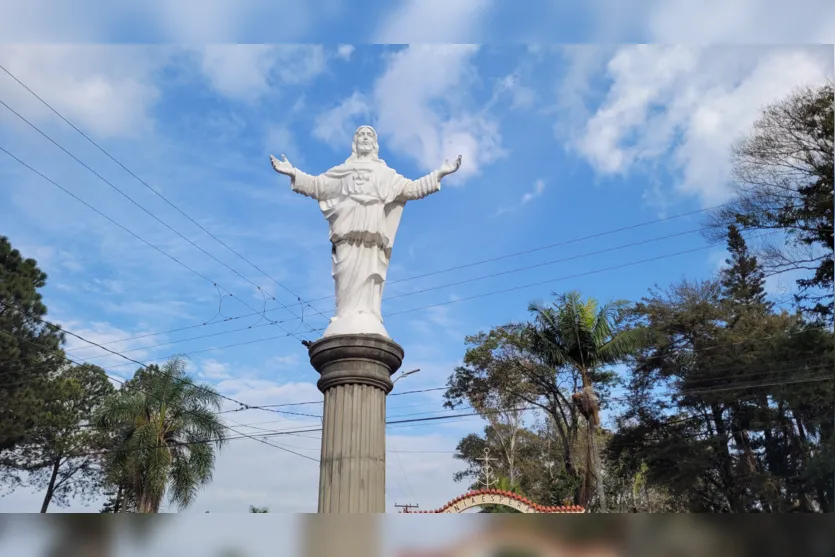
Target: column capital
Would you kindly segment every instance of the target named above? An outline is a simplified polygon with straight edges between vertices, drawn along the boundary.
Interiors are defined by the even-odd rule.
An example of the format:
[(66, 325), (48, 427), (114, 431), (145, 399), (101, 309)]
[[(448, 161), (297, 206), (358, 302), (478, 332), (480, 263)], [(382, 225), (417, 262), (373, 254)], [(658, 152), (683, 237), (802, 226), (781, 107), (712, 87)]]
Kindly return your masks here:
[(379, 388), (387, 394), (394, 388), (390, 377), (401, 367), (405, 351), (400, 345), (389, 339), (380, 335), (364, 334), (336, 335), (325, 337), (311, 344), (308, 350), (312, 366), (322, 375), (317, 383), (320, 392), (324, 392), (339, 385), (354, 384), (362, 384)]

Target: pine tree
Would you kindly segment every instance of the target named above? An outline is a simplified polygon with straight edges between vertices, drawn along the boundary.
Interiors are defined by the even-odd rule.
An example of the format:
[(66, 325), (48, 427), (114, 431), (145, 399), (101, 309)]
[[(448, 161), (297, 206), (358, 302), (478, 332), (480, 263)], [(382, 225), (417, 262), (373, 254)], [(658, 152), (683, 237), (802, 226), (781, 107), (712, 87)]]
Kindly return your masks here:
[(732, 224), (728, 226), (727, 248), (730, 254), (726, 261), (729, 266), (722, 271), (720, 279), (724, 297), (729, 302), (733, 320), (738, 320), (741, 312), (746, 309), (768, 313), (771, 309), (773, 304), (767, 300), (765, 289), (765, 275), (758, 262), (756, 257), (751, 254), (743, 237), (736, 226)]
[(45, 286), (47, 277), (34, 260), (26, 258), (17, 250), (13, 248), (6, 237), (0, 236), (0, 458), (5, 458), (4, 451), (10, 451), (25, 441), (37, 423), (44, 410), (44, 385), (50, 375), (64, 364), (63, 352), (59, 349), (64, 340), (60, 331), (42, 321), (47, 312), (39, 290)]

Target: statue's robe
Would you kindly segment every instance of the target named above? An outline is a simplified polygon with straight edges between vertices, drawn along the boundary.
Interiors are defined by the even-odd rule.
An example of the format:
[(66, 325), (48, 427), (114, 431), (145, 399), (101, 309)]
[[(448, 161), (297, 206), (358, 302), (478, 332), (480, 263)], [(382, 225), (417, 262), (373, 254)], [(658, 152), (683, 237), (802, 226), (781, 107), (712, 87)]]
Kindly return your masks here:
[(336, 311), (324, 335), (367, 333), (388, 335), (382, 323), (381, 306), (383, 290), (394, 241), (406, 201), (419, 199), (440, 190), (440, 182), (435, 171), (417, 180), (410, 180), (400, 175), (382, 161), (350, 160), (344, 164), (337, 166), (318, 176), (312, 176), (297, 170), (291, 184), (293, 191), (316, 199), (329, 225), (329, 237), (332, 244), (332, 273), (335, 283)]

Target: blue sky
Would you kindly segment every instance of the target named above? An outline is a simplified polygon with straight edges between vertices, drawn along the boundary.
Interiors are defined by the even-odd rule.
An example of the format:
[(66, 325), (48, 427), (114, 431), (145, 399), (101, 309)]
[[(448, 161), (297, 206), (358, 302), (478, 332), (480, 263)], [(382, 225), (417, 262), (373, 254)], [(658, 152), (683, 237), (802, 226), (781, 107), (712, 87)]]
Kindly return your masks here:
[[(213, 240), (75, 132), (1, 71), (0, 99), (165, 223), (224, 263), (220, 264), (145, 213), (4, 108), (0, 107), (0, 145), (206, 279), (140, 242), (0, 152), (0, 232), (50, 274), (45, 296), (51, 319), (88, 338), (145, 362), (177, 353), (189, 354), (193, 373), (225, 394), (255, 405), (320, 400), (301, 339), (306, 330), (324, 327), (333, 299), (305, 304), (304, 325), (279, 306), (333, 294), (326, 224), (314, 201), (291, 193), (288, 180), (271, 171), (267, 154), (284, 154), (298, 167), (315, 174), (345, 159), (357, 124), (372, 123), (380, 134), (380, 156), (401, 173), (416, 178), (461, 153), (465, 163), (437, 195), (407, 205), (395, 245), (383, 309), (387, 330), (407, 351), (403, 369), (423, 370), (398, 385), (401, 390), (441, 387), (464, 353), (464, 336), (525, 316), (527, 303), (575, 288), (603, 300), (640, 298), (650, 286), (713, 274), (724, 257), (721, 246), (604, 273), (595, 270), (705, 246), (697, 232), (593, 256), (591, 252), (699, 229), (698, 215), (419, 278), (415, 277), (715, 205), (727, 200), (728, 146), (751, 125), (760, 107), (801, 86), (832, 78), (833, 48), (827, 47), (546, 45), (535, 29), (523, 38), (516, 29), (533, 29), (530, 13), (512, 12), (486, 1), (406, 3), (362, 12), (331, 1), (318, 13), (282, 5), (248, 4), (232, 14), (222, 8), (179, 13), (153, 8), (141, 17), (127, 11), (93, 17), (61, 27), (19, 8), (22, 25), (0, 29), (25, 43), (0, 47), (0, 63), (129, 169), (240, 254), (266, 272), (269, 278)], [(250, 503), (268, 505), (278, 512), (315, 510), (317, 471), (313, 463), (249, 440), (233, 441), (220, 458), (215, 482), (199, 497), (194, 511), (244, 511)], [(745, 2), (732, 4), (724, 37), (705, 25), (687, 35), (694, 16), (687, 2), (642, 3), (643, 18), (631, 13), (614, 26), (601, 14), (616, 7), (597, 2), (582, 10), (549, 11), (541, 18), (564, 32), (563, 41), (727, 42), (764, 40), (744, 23), (755, 14), (763, 30), (774, 30), (795, 12), (764, 16)], [(390, 429), (389, 450), (411, 451), (389, 454), (388, 503), (418, 500), (424, 508), (440, 506), (464, 488), (450, 480), (458, 466), (449, 455), (462, 435), (481, 428), (470, 419)], [(439, 415), (440, 392), (389, 399), (390, 418)], [(238, 423), (272, 430), (312, 425), (316, 420), (249, 410), (227, 415)], [(70, 355), (127, 376), (137, 366), (70, 339)], [(32, 44), (45, 39), (118, 42), (180, 40), (193, 46)], [(19, 492), (0, 500), (0, 510), (24, 512), (36, 508), (40, 496)], [(327, 44), (265, 46), (203, 45), (246, 38), (250, 40), (328, 40)], [(522, 44), (369, 46), (368, 41), (489, 42), (497, 37)], [(279, 440), (287, 447), (317, 457), (316, 434)], [(816, 19), (803, 20), (805, 40), (827, 41), (833, 34)], [(265, 307), (280, 327), (256, 317), (218, 322), (252, 312)], [(783, 277), (768, 284), (774, 295), (785, 296), (793, 278)], [(184, 327), (190, 329), (120, 342), (116, 340)], [(546, 281), (553, 282), (496, 294), (492, 292)], [(492, 277), (488, 275), (534, 265), (539, 267)], [(260, 339), (269, 339), (223, 350), (216, 348)], [(234, 295), (220, 298), (213, 282)], [(295, 407), (317, 415), (321, 406)]]

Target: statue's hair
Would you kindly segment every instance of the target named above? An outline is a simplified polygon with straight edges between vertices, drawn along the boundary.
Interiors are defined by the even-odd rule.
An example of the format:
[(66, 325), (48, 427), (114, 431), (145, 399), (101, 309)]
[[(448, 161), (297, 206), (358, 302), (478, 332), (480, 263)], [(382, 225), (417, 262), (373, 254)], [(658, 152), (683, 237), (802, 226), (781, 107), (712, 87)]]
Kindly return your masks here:
[(372, 148), (372, 152), (370, 156), (371, 160), (385, 164), (385, 161), (379, 158), (379, 150), (378, 135), (376, 131), (372, 126), (366, 125), (361, 125), (355, 132), (352, 142), (352, 155), (345, 161), (348, 163), (357, 160), (359, 157), (357, 145), (357, 134), (363, 129), (370, 129), (374, 137)]

